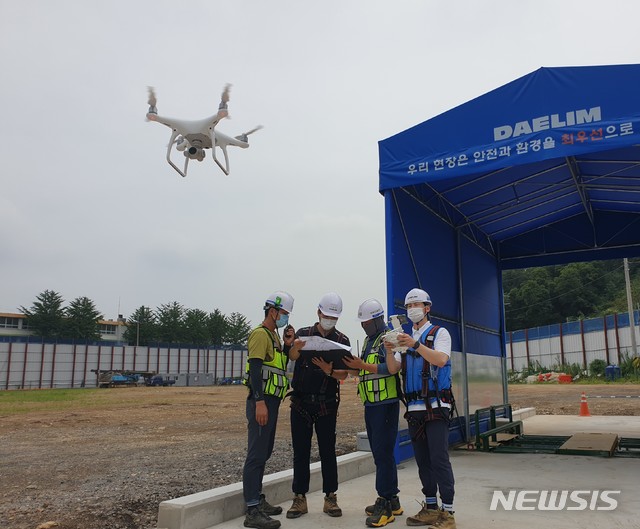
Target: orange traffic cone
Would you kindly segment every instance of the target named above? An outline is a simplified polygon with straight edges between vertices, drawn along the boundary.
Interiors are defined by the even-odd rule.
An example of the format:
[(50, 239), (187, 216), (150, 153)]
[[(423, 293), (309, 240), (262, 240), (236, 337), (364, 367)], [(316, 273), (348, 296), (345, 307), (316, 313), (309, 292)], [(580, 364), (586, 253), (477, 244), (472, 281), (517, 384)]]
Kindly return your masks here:
[(582, 417), (591, 417), (588, 407), (586, 396), (584, 392), (582, 392), (580, 404), (579, 416)]

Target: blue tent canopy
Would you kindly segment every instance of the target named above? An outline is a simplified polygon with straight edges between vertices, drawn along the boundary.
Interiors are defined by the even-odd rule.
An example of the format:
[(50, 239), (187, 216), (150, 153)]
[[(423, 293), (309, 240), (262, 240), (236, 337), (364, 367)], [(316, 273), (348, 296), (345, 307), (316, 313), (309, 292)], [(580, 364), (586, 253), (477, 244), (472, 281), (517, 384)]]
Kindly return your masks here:
[(455, 228), (463, 230), (499, 255), (502, 268), (532, 266), (579, 260), (605, 259), (640, 254), (640, 223), (640, 103), (640, 65), (543, 68), (380, 142), (380, 191), (405, 188)]
[(640, 255), (640, 65), (542, 68), (402, 132), (379, 142), (379, 188), (386, 201), (387, 287), (389, 310), (395, 312), (403, 305), (405, 292), (418, 285), (429, 291), (433, 300), (432, 313), (451, 330), (455, 349), (463, 353), (505, 357), (501, 273), (503, 269)]

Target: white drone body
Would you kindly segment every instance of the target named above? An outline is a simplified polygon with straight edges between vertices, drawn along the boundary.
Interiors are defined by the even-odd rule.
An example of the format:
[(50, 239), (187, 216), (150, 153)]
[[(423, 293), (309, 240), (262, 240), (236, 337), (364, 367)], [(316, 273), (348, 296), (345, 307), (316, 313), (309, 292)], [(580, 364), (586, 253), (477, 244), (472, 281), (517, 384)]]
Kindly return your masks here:
[[(167, 161), (181, 176), (186, 177), (189, 160), (203, 161), (205, 155), (205, 149), (211, 149), (214, 161), (227, 176), (230, 172), (227, 148), (229, 145), (244, 148), (249, 147), (248, 136), (261, 128), (261, 126), (232, 138), (214, 129), (220, 120), (228, 116), (228, 106), (230, 85), (227, 85), (222, 94), (218, 112), (213, 116), (200, 120), (192, 121), (159, 116), (157, 112), (155, 91), (149, 86), (149, 109), (146, 116), (148, 120), (161, 123), (172, 129), (166, 157)], [(186, 159), (182, 170), (171, 161), (171, 151), (174, 144), (178, 152), (183, 152)], [(216, 148), (220, 149), (224, 156), (224, 165), (217, 159)]]

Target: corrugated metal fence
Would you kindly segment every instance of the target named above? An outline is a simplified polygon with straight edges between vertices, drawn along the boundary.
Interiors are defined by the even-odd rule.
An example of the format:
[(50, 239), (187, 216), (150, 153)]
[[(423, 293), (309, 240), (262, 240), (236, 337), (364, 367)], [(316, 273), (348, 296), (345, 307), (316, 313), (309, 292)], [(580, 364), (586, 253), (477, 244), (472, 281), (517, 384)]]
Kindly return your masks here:
[(0, 342), (0, 389), (72, 388), (97, 386), (97, 375), (91, 370), (106, 370), (141, 371), (175, 375), (186, 374), (212, 374), (212, 377), (203, 377), (213, 383), (241, 377), (244, 372), (247, 350), (239, 350), (199, 348), (149, 347), (114, 345), (34, 343), (16, 341), (14, 342)]
[[(594, 359), (602, 359), (609, 365), (618, 365), (622, 355), (633, 355), (628, 312), (599, 318), (595, 318), (516, 331), (507, 333), (506, 353), (507, 357), (507, 365), (511, 370), (519, 371), (537, 362), (544, 368), (577, 363), (586, 369)], [(636, 343), (640, 345), (639, 311), (634, 311)]]

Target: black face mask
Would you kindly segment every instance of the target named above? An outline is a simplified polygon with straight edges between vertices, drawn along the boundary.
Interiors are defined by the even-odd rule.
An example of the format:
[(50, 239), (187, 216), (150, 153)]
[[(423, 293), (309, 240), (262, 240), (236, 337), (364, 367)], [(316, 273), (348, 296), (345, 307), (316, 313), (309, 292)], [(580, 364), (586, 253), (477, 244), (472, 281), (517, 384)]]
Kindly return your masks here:
[(364, 331), (369, 338), (373, 338), (383, 331), (386, 327), (383, 316), (369, 320), (361, 324)]

